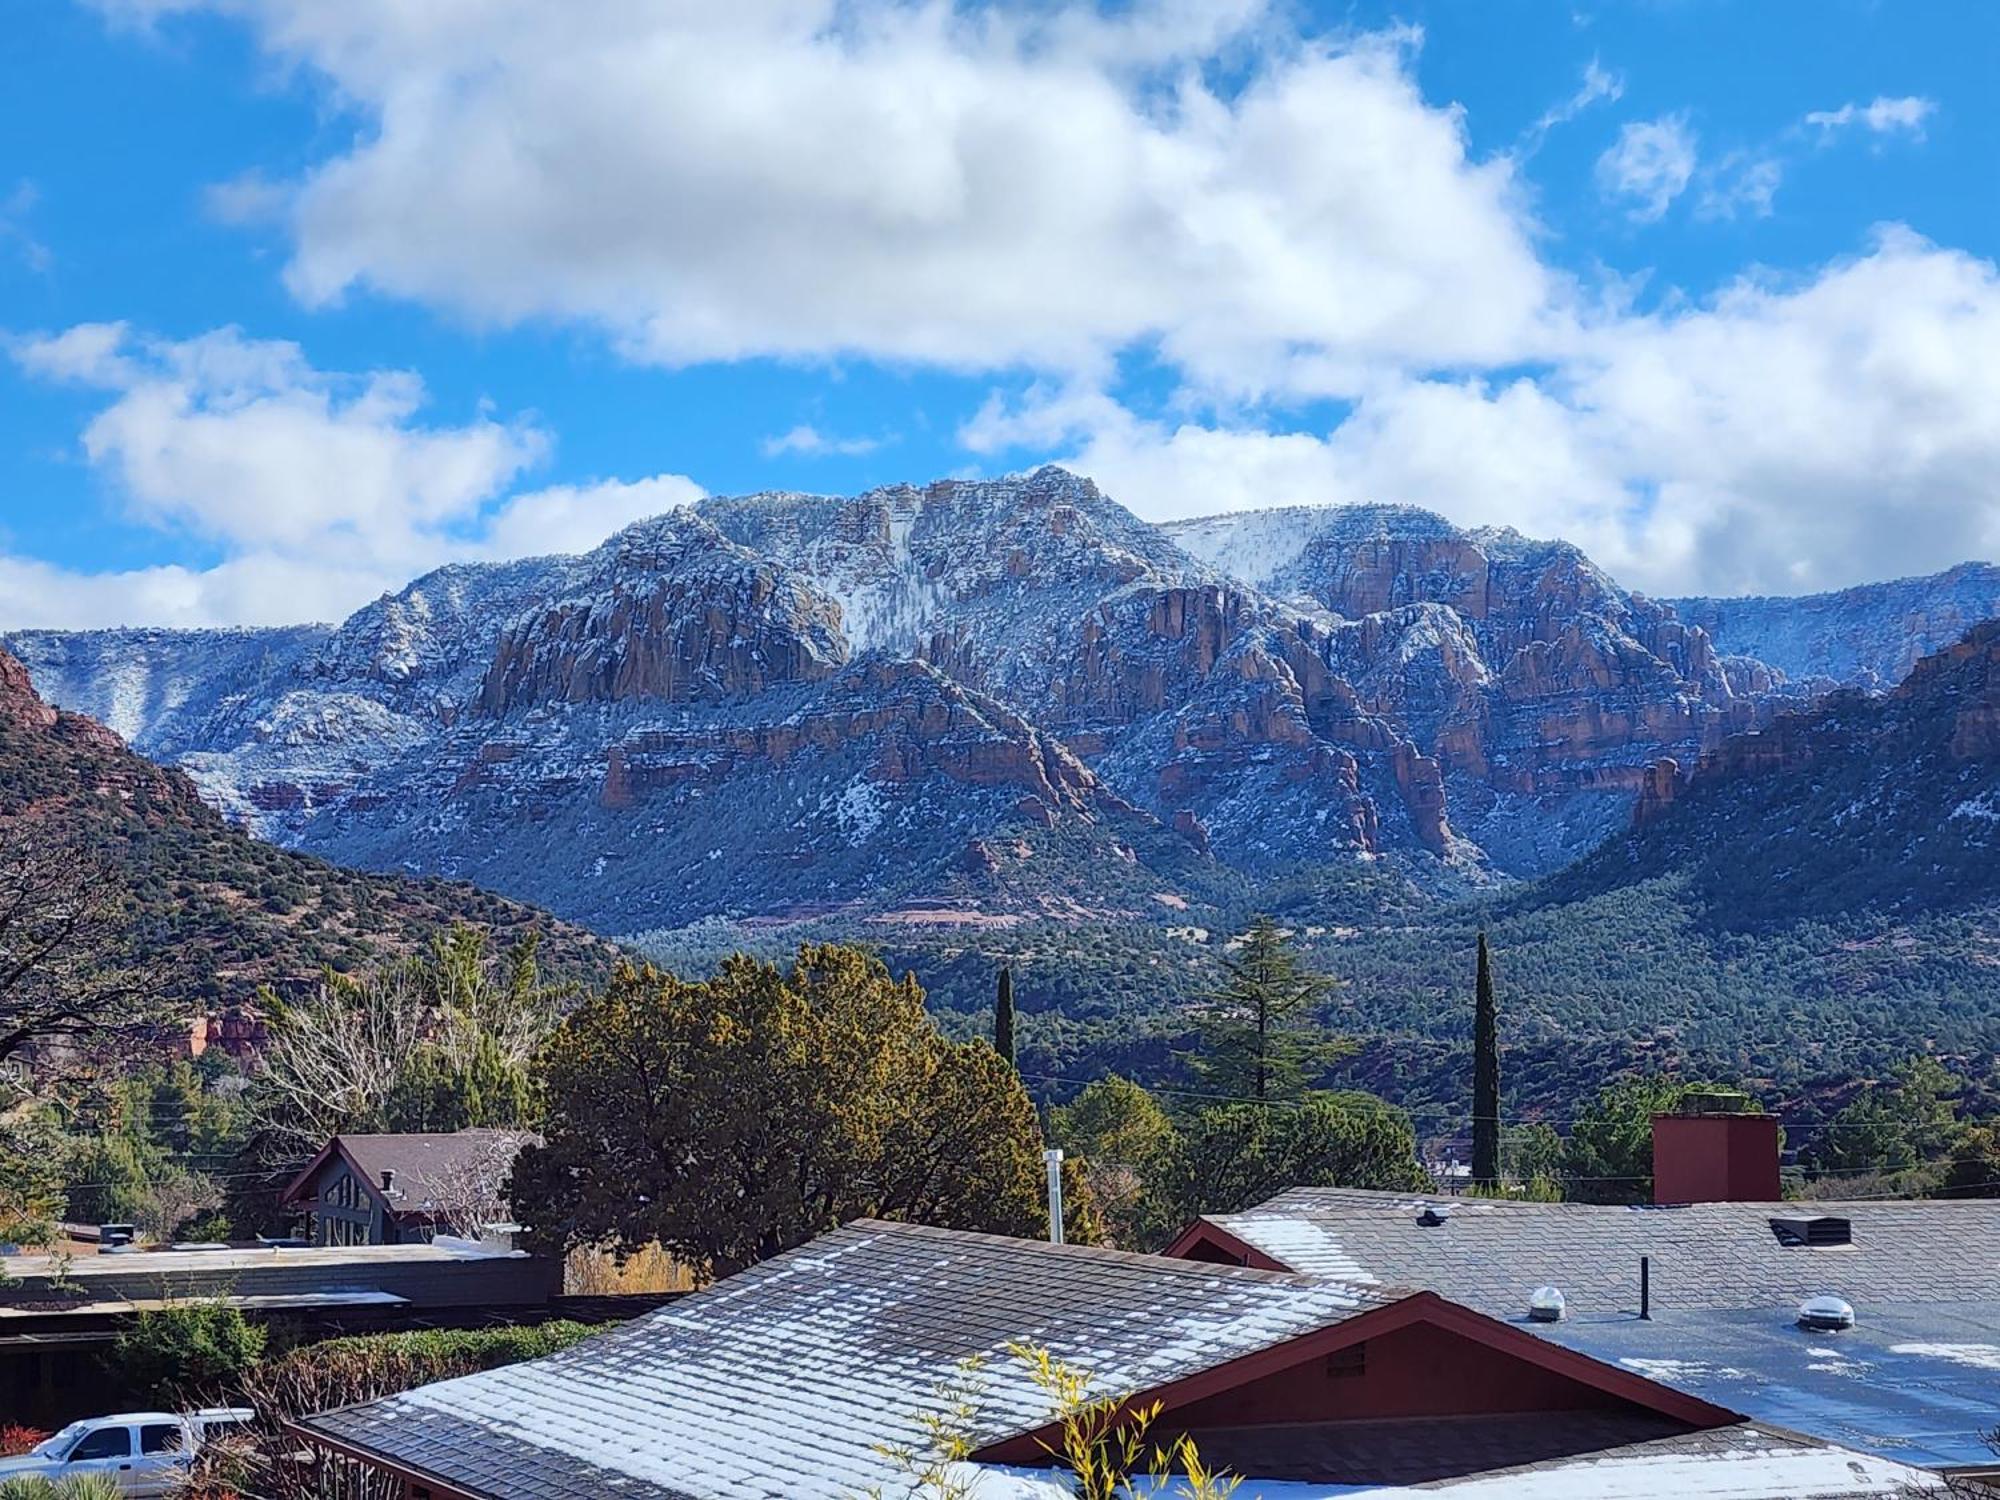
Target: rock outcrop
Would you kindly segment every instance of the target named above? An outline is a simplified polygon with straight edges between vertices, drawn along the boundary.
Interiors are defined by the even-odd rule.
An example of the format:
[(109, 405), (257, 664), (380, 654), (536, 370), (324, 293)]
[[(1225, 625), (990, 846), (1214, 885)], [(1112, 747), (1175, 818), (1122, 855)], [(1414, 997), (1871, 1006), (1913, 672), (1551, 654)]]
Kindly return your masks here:
[(535, 606), (502, 633), (476, 702), (480, 713), (495, 717), (538, 704), (651, 700), (679, 702), (747, 696), (779, 683), (815, 681), (833, 673), (848, 657), (838, 607), (789, 572), (733, 544), (696, 517), (677, 513), (629, 529), (598, 550), (564, 596)]
[(1687, 776), (1660, 762), (1651, 769), (1633, 830), (1557, 877), (1556, 893), (1566, 899), (1665, 875), (1715, 922), (1737, 926), (1882, 912), (1973, 909), (2000, 898), (2000, 633), (1997, 619), (1977, 626), (1960, 641), (1920, 661), (1895, 691), (1881, 696), (1846, 689), (1755, 732), (1730, 737), (1705, 754)]
[[(1041, 904), (1140, 871), (1147, 899), (1201, 886), (1215, 861), (1253, 874), (1365, 857), (1391, 858), (1418, 883), (1538, 875), (1563, 865), (1622, 823), (1656, 821), (1706, 776), (1788, 765), (1823, 742), (1796, 743), (1786, 718), (1834, 685), (1797, 679), (1735, 638), (1742, 613), (1676, 608), (1627, 592), (1575, 548), (1390, 506), (1277, 510), (1152, 527), (1073, 474), (1052, 468), (1005, 480), (890, 487), (847, 499), (781, 493), (713, 500), (630, 527), (587, 555), (441, 568), (332, 627), (262, 632), (31, 632), (15, 639), (53, 699), (102, 711), (193, 777), (211, 804), (272, 840), (376, 866), (470, 875), (616, 932), (702, 915), (920, 896), (994, 863), (989, 899)], [(1862, 601), (1844, 662), (1892, 658), (1984, 586), (1969, 572), (1927, 613)], [(1999, 731), (1983, 710), (1968, 709), (1952, 743), (1968, 761), (1988, 755)], [(1813, 632), (1834, 606), (1802, 601)]]

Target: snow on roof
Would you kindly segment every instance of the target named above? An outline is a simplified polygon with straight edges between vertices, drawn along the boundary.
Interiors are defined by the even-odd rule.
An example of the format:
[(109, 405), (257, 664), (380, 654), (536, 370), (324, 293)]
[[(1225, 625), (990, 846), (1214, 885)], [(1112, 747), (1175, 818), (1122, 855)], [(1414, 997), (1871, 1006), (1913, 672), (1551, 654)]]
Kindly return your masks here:
[[(1210, 1216), (1207, 1221), (1300, 1273), (1353, 1276), (1358, 1271), (1390, 1284), (1425, 1288), (1503, 1319), (1520, 1314), (1535, 1287), (1549, 1283), (1562, 1289), (1572, 1312), (1636, 1312), (1639, 1256), (1650, 1257), (1653, 1307), (1741, 1309), (1796, 1305), (1807, 1297), (1834, 1292), (1859, 1306), (1871, 1293), (1913, 1303), (1953, 1304), (2000, 1300), (2000, 1200), (1713, 1203), (1659, 1207), (1430, 1197), (1349, 1189), (1293, 1189), (1239, 1214)], [(1851, 1225), (1851, 1244), (1816, 1246), (1782, 1244), (1772, 1220), (1839, 1217)], [(1427, 1228), (1416, 1221), (1424, 1205), (1449, 1205), (1449, 1224)]]
[[(125, 1253), (75, 1255), (64, 1269), (70, 1279), (86, 1283), (96, 1279), (162, 1278), (204, 1272), (258, 1273), (277, 1267), (331, 1277), (347, 1272), (360, 1277), (381, 1268), (415, 1264), (526, 1258), (523, 1252), (492, 1248), (473, 1241), (449, 1240), (432, 1243), (342, 1246), (230, 1246), (209, 1250), (138, 1249)], [(43, 1254), (8, 1256), (6, 1269), (21, 1280), (51, 1275), (58, 1269), (56, 1257)]]
[[(1620, 1450), (1416, 1485), (1336, 1484), (1246, 1479), (1233, 1491), (1232, 1500), (1491, 1500), (1820, 1500), (1847, 1500), (1851, 1497), (1912, 1496), (1934, 1482), (1931, 1476), (1898, 1463), (1740, 1426)], [(969, 1500), (1074, 1500), (1074, 1492), (1062, 1476), (1043, 1471), (977, 1469)], [(1168, 1500), (1181, 1492), (1171, 1482), (1136, 1486), (1131, 1500)]]
[(527, 1500), (580, 1500), (613, 1492), (630, 1500), (845, 1500), (898, 1478), (881, 1445), (924, 1445), (923, 1414), (945, 1412), (966, 1359), (983, 1359), (973, 1440), (981, 1447), (1048, 1422), (1051, 1406), (1007, 1347), (1025, 1341), (1094, 1376), (1096, 1390), (1123, 1393), (1156, 1387), (1391, 1303), (1401, 1296), (1307, 1277), (862, 1220), (563, 1353), (320, 1415), (303, 1424), (318, 1435), (474, 1492)]
[[(2000, 1200), (1717, 1203), (1663, 1207), (1454, 1199), (1444, 1225), (1419, 1225), (1423, 1196), (1342, 1189), (1293, 1189), (1240, 1214), (1215, 1216), (1205, 1221), (1292, 1270), (1428, 1289), (1576, 1350), (1722, 1407), (1886, 1457), (1936, 1467), (1992, 1463), (1984, 1438), (2000, 1408)], [(1806, 1297), (1839, 1295), (1857, 1309), (1857, 1328), (1830, 1334), (1810, 1334), (1796, 1325), (1796, 1309)], [(1785, 1244), (1772, 1222), (1815, 1216), (1847, 1220), (1851, 1244)], [(1558, 1323), (1526, 1322), (1529, 1297), (1544, 1283), (1563, 1291), (1569, 1317)], [(1640, 1256), (1649, 1258), (1652, 1319), (1637, 1319)]]

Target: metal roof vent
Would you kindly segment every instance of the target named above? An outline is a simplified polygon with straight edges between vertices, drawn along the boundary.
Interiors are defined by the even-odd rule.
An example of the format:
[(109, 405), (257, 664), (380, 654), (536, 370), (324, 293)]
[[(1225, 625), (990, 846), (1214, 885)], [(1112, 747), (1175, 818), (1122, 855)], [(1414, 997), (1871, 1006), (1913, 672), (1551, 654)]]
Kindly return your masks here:
[(1838, 1297), (1827, 1295), (1809, 1299), (1801, 1305), (1797, 1318), (1798, 1325), (1810, 1331), (1827, 1332), (1848, 1330), (1855, 1326), (1855, 1314), (1851, 1305)]
[(1417, 1216), (1416, 1223), (1423, 1227), (1439, 1227), (1445, 1225), (1450, 1217), (1448, 1207), (1425, 1204)]
[(1566, 1314), (1566, 1301), (1561, 1291), (1553, 1285), (1545, 1285), (1538, 1288), (1532, 1293), (1529, 1304), (1528, 1317), (1530, 1321), (1549, 1323), (1562, 1321)]
[(1852, 1243), (1851, 1221), (1844, 1217), (1820, 1215), (1814, 1216), (1771, 1218), (1768, 1223), (1779, 1244), (1788, 1247), (1820, 1247), (1848, 1245)]

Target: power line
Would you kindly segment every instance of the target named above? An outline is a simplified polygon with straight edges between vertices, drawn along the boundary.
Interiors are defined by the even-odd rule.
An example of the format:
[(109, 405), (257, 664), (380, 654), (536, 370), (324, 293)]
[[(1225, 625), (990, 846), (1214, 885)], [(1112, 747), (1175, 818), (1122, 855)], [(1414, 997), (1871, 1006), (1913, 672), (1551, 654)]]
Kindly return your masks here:
[[(1385, 1099), (1381, 1102), (1413, 1119), (1440, 1120), (1470, 1124), (1493, 1118), (1503, 1125), (1526, 1126), (1530, 1125), (1573, 1126), (1595, 1118), (1590, 1116), (1481, 1116), (1444, 1106), (1420, 1106), (1396, 1105)], [(1175, 1085), (1137, 1086), (1150, 1095), (1255, 1105), (1259, 1107), (1297, 1109), (1311, 1101), (1301, 1099), (1259, 1099), (1252, 1095), (1198, 1090)], [(1797, 1122), (1774, 1116), (1786, 1132), (1860, 1131), (1895, 1134), (1921, 1134), (1944, 1127), (1912, 1123), (1870, 1123), (1837, 1121)], [(1104, 1080), (1022, 1071), (1019, 1075), (1025, 1080), (1086, 1087)]]

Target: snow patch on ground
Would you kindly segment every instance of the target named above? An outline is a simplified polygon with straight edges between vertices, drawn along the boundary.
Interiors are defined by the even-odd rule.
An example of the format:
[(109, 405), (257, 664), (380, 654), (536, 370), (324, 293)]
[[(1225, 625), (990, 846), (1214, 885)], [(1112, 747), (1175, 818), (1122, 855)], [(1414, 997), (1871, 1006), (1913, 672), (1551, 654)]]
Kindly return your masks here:
[(884, 811), (881, 790), (878, 784), (865, 778), (858, 778), (848, 784), (835, 802), (834, 817), (849, 845), (859, 845), (873, 835), (882, 822)]
[(1980, 1370), (2000, 1372), (2000, 1346), (1981, 1343), (1908, 1343), (1891, 1346), (1891, 1353), (1941, 1360)]
[(1988, 792), (1977, 798), (1960, 802), (1948, 816), (1952, 819), (1965, 819), (2000, 824), (2000, 805), (1996, 805), (1994, 792)]

